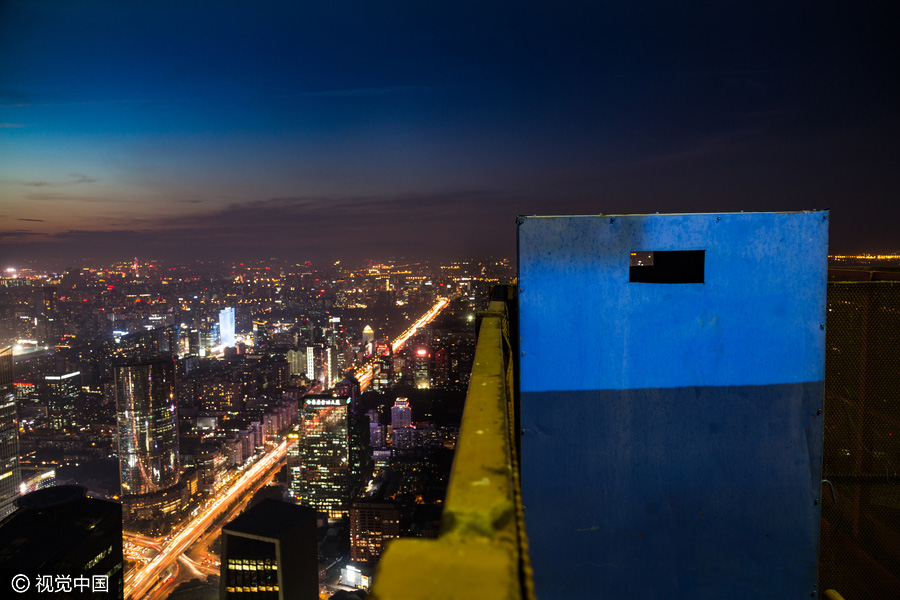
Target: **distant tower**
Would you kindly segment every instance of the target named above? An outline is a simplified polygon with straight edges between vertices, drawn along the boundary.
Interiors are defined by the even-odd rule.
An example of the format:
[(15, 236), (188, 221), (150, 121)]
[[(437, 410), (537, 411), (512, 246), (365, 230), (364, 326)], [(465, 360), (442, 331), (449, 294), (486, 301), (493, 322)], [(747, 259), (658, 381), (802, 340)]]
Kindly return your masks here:
[(374, 331), (370, 325), (366, 325), (363, 330), (362, 341), (364, 345), (368, 344), (374, 341)]
[(142, 517), (152, 515), (155, 505), (176, 501), (170, 492), (179, 483), (179, 462), (175, 374), (174, 364), (172, 360), (160, 359), (117, 366), (115, 374), (120, 472), (123, 504), (132, 503), (140, 509)]
[(391, 409), (392, 421), (392, 428), (395, 429), (401, 427), (411, 427), (411, 409), (407, 398), (397, 398), (394, 405)]
[(134, 256), (133, 263), (133, 268), (134, 274), (136, 278), (139, 277), (139, 265), (138, 258)]
[(16, 411), (15, 396), (13, 390), (13, 358), (12, 349), (8, 347), (0, 350), (0, 520), (16, 510), (16, 502), (19, 492), (20, 477), (18, 455)]
[(227, 347), (235, 347), (235, 322), (234, 307), (228, 307), (220, 311), (219, 318), (221, 345)]

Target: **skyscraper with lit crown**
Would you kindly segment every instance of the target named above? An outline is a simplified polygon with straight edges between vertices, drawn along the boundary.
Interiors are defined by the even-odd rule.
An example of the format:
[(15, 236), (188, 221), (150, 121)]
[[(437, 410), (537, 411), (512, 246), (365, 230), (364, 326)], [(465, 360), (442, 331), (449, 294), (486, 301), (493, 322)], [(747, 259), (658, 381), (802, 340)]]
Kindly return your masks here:
[(299, 469), (291, 470), (291, 476), (296, 479), (290, 482), (291, 488), (296, 491), (300, 504), (328, 514), (329, 518), (336, 519), (347, 516), (351, 479), (351, 472), (349, 440), (349, 399), (322, 395), (309, 395), (304, 399), (303, 418), (298, 446), (298, 457)]
[(411, 426), (411, 409), (407, 398), (397, 398), (394, 405), (391, 409), (392, 423), (392, 428), (409, 427)]

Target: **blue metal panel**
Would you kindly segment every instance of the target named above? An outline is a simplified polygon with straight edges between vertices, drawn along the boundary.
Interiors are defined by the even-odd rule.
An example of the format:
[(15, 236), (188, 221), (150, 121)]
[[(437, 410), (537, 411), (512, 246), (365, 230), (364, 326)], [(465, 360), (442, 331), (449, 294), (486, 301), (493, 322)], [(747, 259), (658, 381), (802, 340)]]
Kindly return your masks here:
[[(827, 263), (827, 222), (821, 212), (573, 217), (525, 217), (519, 228), (519, 275), (523, 349), (521, 386), (528, 391), (610, 389), (782, 383), (822, 380), (824, 374), (822, 334)], [(666, 285), (628, 282), (630, 252), (637, 250), (706, 250), (706, 282), (702, 284)], [(554, 361), (560, 351), (576, 354)]]
[[(574, 597), (645, 598), (704, 598), (809, 597), (816, 584), (822, 430), (817, 412), (822, 403), (827, 242), (827, 212), (565, 217), (524, 217), (519, 227), (519, 289), (522, 413), (522, 489), (538, 596), (543, 600)], [(703, 283), (663, 284), (629, 282), (631, 251), (705, 250)]]

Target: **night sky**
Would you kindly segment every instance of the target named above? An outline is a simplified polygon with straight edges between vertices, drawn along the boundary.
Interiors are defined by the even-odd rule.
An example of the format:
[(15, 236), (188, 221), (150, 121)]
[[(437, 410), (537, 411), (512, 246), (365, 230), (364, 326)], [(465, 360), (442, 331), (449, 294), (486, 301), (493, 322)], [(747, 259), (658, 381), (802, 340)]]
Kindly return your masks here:
[(515, 215), (830, 209), (832, 253), (900, 251), (900, 57), (893, 2), (562, 2), (265, 2), (161, 2), (0, 0), (0, 261), (155, 258), (181, 260), (279, 257), (289, 259), (515, 256)]

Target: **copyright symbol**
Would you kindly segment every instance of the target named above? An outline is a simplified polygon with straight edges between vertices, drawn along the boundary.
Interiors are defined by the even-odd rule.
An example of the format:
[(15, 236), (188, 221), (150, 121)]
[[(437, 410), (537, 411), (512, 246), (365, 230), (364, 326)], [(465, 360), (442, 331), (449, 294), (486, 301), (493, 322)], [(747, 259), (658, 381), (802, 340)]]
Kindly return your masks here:
[(27, 576), (22, 574), (18, 574), (13, 577), (11, 583), (12, 589), (17, 593), (23, 593), (27, 591), (30, 587), (30, 581)]

